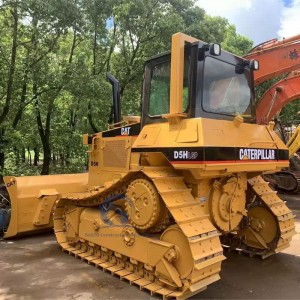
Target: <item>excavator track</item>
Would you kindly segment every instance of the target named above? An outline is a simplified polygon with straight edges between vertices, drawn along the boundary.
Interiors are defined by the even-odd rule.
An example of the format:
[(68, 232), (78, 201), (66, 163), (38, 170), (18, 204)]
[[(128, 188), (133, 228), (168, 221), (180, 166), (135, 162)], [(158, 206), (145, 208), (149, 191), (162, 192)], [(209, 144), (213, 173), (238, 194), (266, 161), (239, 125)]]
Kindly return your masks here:
[[(243, 229), (239, 230), (236, 235), (230, 234), (229, 236), (225, 236), (222, 242), (224, 246), (237, 251), (247, 253), (251, 256), (258, 255), (264, 258), (281, 251), (288, 247), (292, 237), (296, 233), (295, 231), (294, 216), (283, 200), (277, 195), (277, 192), (272, 190), (269, 185), (261, 176), (258, 176), (248, 180), (248, 185), (251, 200), (248, 203), (248, 215), (245, 219)], [(273, 238), (267, 239), (268, 236)]]
[[(225, 259), (218, 232), (209, 219), (209, 215), (205, 214), (201, 205), (192, 195), (190, 189), (186, 187), (183, 177), (179, 176), (170, 168), (147, 167), (141, 172), (130, 173), (120, 181), (108, 183), (97, 191), (88, 193), (63, 195), (57, 204), (54, 214), (54, 227), (57, 240), (63, 250), (111, 273), (143, 289), (150, 291), (151, 295), (156, 293), (164, 298), (170, 298), (185, 299), (203, 290), (210, 284), (220, 279), (221, 262)], [(83, 207), (101, 205), (108, 197), (112, 198), (117, 194), (124, 194), (132, 182), (140, 177), (154, 185), (170, 214), (173, 222), (160, 236), (160, 240), (166, 243), (175, 244), (174, 249), (179, 248), (179, 257), (169, 250), (163, 259), (173, 263), (168, 264), (168, 268), (177, 286), (162, 278), (156, 268), (158, 264), (148, 264), (124, 253), (103, 246), (104, 240), (98, 239), (96, 244), (81, 236), (75, 241), (68, 239), (66, 232), (67, 223), (64, 218), (69, 206)], [(144, 234), (135, 232), (128, 222), (119, 230), (131, 233), (123, 240), (130, 246)], [(158, 241), (150, 235), (147, 240), (154, 244)], [(178, 278), (173, 274), (179, 273)], [(139, 180), (139, 185), (144, 181)], [(146, 244), (144, 251), (147, 251)]]
[(293, 194), (299, 194), (300, 192), (300, 160), (298, 155), (292, 155), (294, 156), (290, 157), (290, 171), (293, 175), (294, 177), (297, 182), (297, 187), (293, 192)]
[(292, 194), (299, 194), (300, 192), (300, 172), (298, 171), (291, 171), (294, 177), (297, 182), (297, 187), (295, 191), (294, 190)]
[(288, 170), (285, 170), (271, 174), (266, 174), (262, 177), (274, 187), (272, 188), (276, 190), (280, 193), (287, 194), (298, 194), (300, 191), (300, 172), (298, 171)]

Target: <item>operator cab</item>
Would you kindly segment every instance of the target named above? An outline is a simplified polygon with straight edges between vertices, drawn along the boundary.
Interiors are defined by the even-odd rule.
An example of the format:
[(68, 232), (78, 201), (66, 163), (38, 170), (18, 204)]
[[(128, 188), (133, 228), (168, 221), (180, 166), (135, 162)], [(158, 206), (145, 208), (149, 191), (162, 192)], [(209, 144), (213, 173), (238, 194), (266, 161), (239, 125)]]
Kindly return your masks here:
[[(199, 41), (194, 43), (190, 43), (184, 46), (183, 84), (182, 99), (182, 113), (185, 113), (187, 118), (196, 118), (200, 117), (205, 118), (216, 119), (233, 120), (236, 115), (240, 115), (244, 118), (244, 122), (251, 123), (255, 123), (254, 96), (253, 70), (258, 68), (258, 61), (249, 61), (220, 49), (218, 44), (207, 44)], [(145, 70), (143, 92), (142, 124), (146, 124), (166, 121), (164, 115), (170, 114), (171, 67), (171, 54), (167, 53), (153, 58), (147, 61), (145, 65)]]

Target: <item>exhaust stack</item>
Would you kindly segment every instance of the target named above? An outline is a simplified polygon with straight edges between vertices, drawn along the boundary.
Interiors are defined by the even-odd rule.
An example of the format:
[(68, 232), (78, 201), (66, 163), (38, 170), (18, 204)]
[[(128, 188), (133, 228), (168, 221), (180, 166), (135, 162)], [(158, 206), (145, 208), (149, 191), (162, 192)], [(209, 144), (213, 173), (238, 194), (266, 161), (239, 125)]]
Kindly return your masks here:
[(114, 117), (113, 119), (114, 123), (119, 123), (121, 120), (121, 113), (120, 100), (119, 81), (111, 74), (107, 72), (106, 74), (106, 78), (108, 82), (112, 85), (113, 91), (113, 113)]

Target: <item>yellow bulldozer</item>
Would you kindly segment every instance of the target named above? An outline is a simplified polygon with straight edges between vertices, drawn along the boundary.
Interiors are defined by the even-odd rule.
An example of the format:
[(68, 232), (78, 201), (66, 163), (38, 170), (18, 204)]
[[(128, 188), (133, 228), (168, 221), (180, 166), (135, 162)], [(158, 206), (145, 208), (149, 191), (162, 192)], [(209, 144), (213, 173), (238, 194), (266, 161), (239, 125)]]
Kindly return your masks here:
[[(222, 50), (219, 44), (208, 44), (181, 33), (173, 35), (171, 52), (152, 58), (145, 63), (141, 116), (126, 116), (121, 119), (118, 83), (114, 76), (109, 76), (114, 92), (114, 123), (105, 131), (83, 137), (84, 144), (89, 146), (89, 174), (69, 175), (58, 175), (47, 177), (5, 178), (11, 201), (11, 220), (5, 235), (18, 234), (26, 216), (27, 232), (38, 226), (37, 220), (43, 221), (45, 227), (50, 226), (52, 210), (56, 238), (63, 250), (112, 273), (150, 292), (164, 297), (187, 298), (201, 291), (220, 278), (221, 263), (224, 259), (222, 244), (250, 254), (265, 257), (287, 248), (295, 231), (293, 213), (261, 177), (262, 172), (275, 172), (289, 165), (287, 148), (273, 130), (274, 125), (256, 125), (254, 103), (253, 73), (259, 67), (257, 61), (244, 59)], [(28, 212), (24, 215), (25, 206)]]

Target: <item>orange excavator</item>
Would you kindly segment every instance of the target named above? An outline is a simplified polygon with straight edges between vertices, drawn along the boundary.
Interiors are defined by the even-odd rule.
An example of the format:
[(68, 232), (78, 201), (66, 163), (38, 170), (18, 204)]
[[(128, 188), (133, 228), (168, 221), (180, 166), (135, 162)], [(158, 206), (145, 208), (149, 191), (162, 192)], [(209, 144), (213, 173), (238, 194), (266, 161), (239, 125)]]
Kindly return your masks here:
[[(281, 110), (285, 105), (295, 100), (300, 98), (300, 34), (293, 37), (279, 41), (276, 39), (271, 40), (254, 47), (246, 56), (247, 59), (254, 59), (258, 60), (260, 64), (260, 69), (254, 75), (254, 81), (255, 87), (265, 81), (280, 75), (287, 74), (285, 78), (272, 85), (263, 95), (259, 101), (256, 108), (256, 120), (258, 124), (268, 124)], [(285, 136), (283, 127), (280, 122), (276, 122), (276, 131), (289, 148), (290, 156), (290, 168), (273, 174), (265, 175), (265, 179), (271, 182), (274, 187), (281, 192), (296, 193), (300, 191), (300, 165), (298, 159), (294, 155), (297, 143), (298, 143), (297, 137), (298, 129), (295, 134), (289, 141)]]

